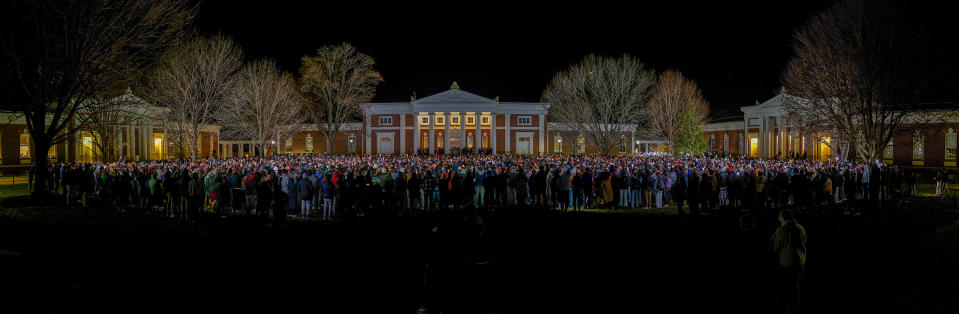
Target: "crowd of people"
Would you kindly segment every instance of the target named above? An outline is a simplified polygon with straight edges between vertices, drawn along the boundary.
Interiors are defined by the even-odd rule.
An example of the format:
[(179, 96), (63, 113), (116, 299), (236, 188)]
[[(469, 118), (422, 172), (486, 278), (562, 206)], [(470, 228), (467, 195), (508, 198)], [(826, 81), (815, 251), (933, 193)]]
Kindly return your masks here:
[(724, 207), (777, 209), (781, 208), (846, 203), (850, 200), (878, 201), (902, 194), (915, 194), (917, 175), (913, 171), (880, 163), (864, 163), (718, 157), (674, 157), (660, 154), (620, 155), (497, 155), (475, 154), (447, 155), (345, 155), (300, 154), (244, 158), (99, 163), (62, 163), (50, 166), (49, 188), (65, 193), (67, 202), (88, 206), (91, 199), (108, 203), (122, 212), (132, 210), (149, 211), (183, 219), (193, 219), (205, 211), (222, 215), (241, 212), (281, 218), (287, 216), (330, 218), (336, 215), (363, 215), (378, 211), (393, 211), (398, 214), (413, 214), (468, 207), (517, 208), (534, 206), (576, 211), (588, 208), (656, 208), (676, 204), (681, 215), (708, 212)]

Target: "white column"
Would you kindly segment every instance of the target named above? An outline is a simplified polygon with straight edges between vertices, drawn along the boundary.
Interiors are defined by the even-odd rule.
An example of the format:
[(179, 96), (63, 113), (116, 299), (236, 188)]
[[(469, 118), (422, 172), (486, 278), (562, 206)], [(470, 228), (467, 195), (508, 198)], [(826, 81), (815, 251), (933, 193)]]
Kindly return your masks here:
[(504, 138), (505, 142), (505, 153), (508, 153), (507, 154), (511, 152), (511, 137), (510, 139), (511, 114), (505, 114), (505, 120), (504, 118), (505, 128)]
[(444, 150), (445, 154), (449, 154), (450, 152), (450, 112), (446, 112), (442, 115), (444, 115)]
[(544, 154), (546, 149), (545, 140), (546, 139), (545, 134), (546, 131), (545, 126), (545, 119), (544, 114), (539, 114), (539, 152), (540, 154)]
[(133, 122), (126, 127), (125, 131), (127, 134), (127, 138), (125, 142), (127, 147), (127, 151), (125, 155), (125, 159), (129, 161), (134, 160), (134, 151), (133, 153), (134, 146), (133, 129), (134, 127)]
[(405, 153), (405, 145), (406, 137), (405, 132), (406, 134), (405, 118), (406, 114), (401, 114), (399, 115), (400, 131), (400, 145), (398, 153), (401, 154)]
[(766, 117), (764, 116), (760, 116), (760, 127), (759, 131), (757, 135), (758, 141), (757, 140), (758, 146), (758, 152), (760, 156), (764, 156), (765, 154), (765, 149), (764, 151), (765, 146), (764, 144), (765, 140), (764, 139), (766, 127)]
[(431, 154), (435, 153), (436, 146), (435, 145), (435, 113), (429, 113), (429, 154)]
[(474, 148), (481, 148), (481, 141), (482, 137), (481, 128), (481, 112), (476, 112), (474, 121), (475, 123), (474, 144)]
[(461, 112), (460, 112), (459, 116), (460, 126), (460, 135), (461, 133), (460, 142), (460, 149), (464, 148), (467, 146), (466, 139), (466, 126), (465, 113)]
[(144, 144), (142, 151), (143, 156), (143, 160), (151, 160), (152, 158), (153, 141), (152, 126), (148, 125), (141, 128), (141, 134), (142, 134), (141, 138)]
[(490, 147), (492, 151), (493, 155), (497, 153), (496, 131), (496, 120), (497, 116), (496, 112), (493, 112), (492, 115), (491, 119), (490, 132), (490, 143), (491, 143)]
[(635, 131), (631, 133), (630, 147), (630, 151), (629, 153), (631, 154), (636, 151), (636, 148)]
[(415, 153), (420, 147), (421, 128), (419, 122), (420, 116), (419, 114), (414, 112), (414, 119), (415, 133), (413, 141), (414, 141), (414, 147), (412, 152)]

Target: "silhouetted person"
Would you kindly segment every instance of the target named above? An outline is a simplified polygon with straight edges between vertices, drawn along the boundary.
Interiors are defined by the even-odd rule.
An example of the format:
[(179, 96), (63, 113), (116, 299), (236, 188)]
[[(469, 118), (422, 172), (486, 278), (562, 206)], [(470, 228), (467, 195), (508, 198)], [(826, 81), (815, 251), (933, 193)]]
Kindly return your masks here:
[(804, 266), (806, 259), (806, 233), (804, 228), (796, 222), (791, 211), (783, 209), (778, 216), (782, 226), (777, 228), (770, 240), (772, 252), (778, 256), (778, 264), (776, 278), (776, 296), (777, 304), (784, 313), (798, 313), (800, 297), (800, 279), (804, 270)]

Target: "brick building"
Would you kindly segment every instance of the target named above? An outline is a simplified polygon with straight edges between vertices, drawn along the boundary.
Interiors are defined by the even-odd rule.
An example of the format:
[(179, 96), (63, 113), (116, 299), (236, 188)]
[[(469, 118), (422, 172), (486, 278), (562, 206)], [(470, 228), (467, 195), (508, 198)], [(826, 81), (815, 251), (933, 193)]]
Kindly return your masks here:
[[(837, 157), (828, 144), (831, 140), (828, 136), (820, 136), (819, 139), (802, 134), (795, 129), (783, 107), (783, 101), (793, 96), (781, 93), (763, 102), (740, 108), (743, 116), (713, 122), (703, 127), (703, 135), (709, 144), (710, 151), (755, 157), (766, 157), (787, 156), (792, 153), (805, 156), (810, 159), (822, 160)], [(895, 134), (893, 141), (888, 145), (882, 159), (888, 163), (905, 166), (946, 167), (956, 167), (957, 145), (956, 132), (959, 128), (959, 115), (947, 113), (944, 123), (921, 125), (907, 125), (906, 129), (918, 130)], [(857, 158), (851, 148), (849, 158)]]

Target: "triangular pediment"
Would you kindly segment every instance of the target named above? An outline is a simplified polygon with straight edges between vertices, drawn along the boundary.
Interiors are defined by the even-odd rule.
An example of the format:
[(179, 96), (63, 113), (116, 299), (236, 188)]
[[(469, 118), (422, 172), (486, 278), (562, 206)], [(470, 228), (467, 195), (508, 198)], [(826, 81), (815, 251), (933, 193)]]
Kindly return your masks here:
[(497, 103), (497, 101), (464, 91), (460, 89), (450, 89), (412, 102), (416, 104), (445, 104), (468, 103), (472, 104), (479, 103)]

